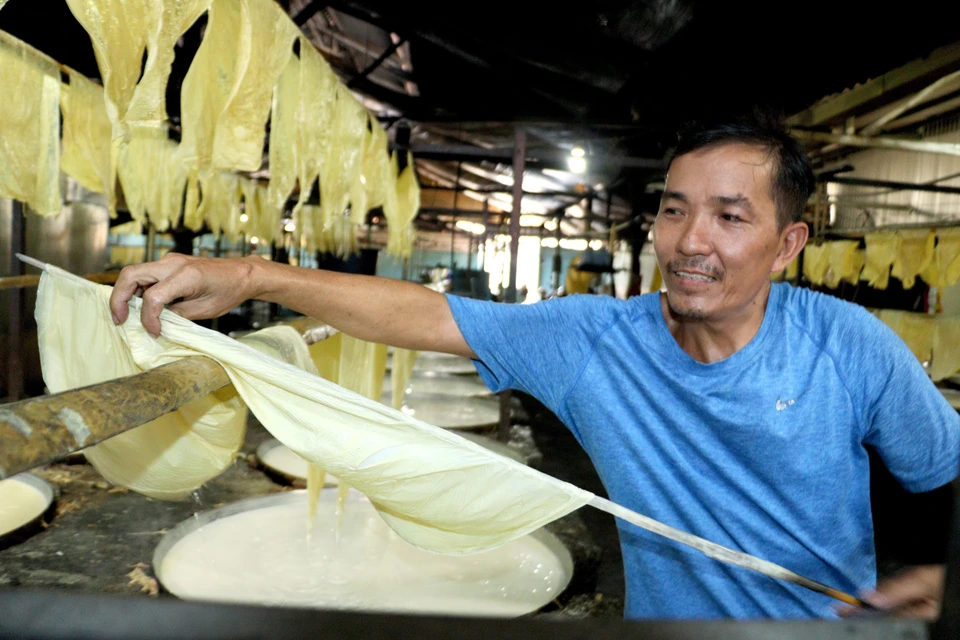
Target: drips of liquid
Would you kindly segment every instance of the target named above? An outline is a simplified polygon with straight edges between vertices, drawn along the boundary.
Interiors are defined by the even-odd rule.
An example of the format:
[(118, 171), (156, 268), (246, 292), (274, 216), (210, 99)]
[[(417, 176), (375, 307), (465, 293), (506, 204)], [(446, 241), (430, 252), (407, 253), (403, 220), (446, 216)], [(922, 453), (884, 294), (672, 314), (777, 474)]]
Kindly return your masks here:
[(0, 536), (16, 530), (44, 513), (48, 506), (48, 502), (42, 493), (27, 483), (13, 477), (0, 482)]
[(423, 551), (403, 541), (385, 524), (368, 501), (351, 499), (341, 516), (339, 540), (336, 534), (337, 508), (329, 489), (322, 497), (311, 537), (305, 536), (303, 524), (304, 504), (299, 500), (237, 514), (209, 523), (181, 539), (164, 558), (158, 574), (168, 590), (180, 597), (190, 599), (360, 610), (496, 616), (518, 616), (538, 609), (558, 595), (570, 578), (559, 557), (533, 535), (524, 537), (487, 552), (464, 556), (449, 556)]

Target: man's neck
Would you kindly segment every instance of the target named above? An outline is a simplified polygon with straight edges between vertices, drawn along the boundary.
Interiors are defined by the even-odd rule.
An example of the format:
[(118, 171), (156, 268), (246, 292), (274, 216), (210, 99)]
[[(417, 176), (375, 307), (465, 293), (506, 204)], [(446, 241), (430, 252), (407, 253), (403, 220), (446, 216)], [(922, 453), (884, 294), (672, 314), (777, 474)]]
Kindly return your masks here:
[(751, 302), (720, 317), (703, 319), (693, 319), (674, 314), (669, 306), (666, 292), (660, 295), (661, 307), (668, 329), (680, 347), (696, 361), (707, 364), (724, 360), (745, 347), (756, 335), (761, 327), (770, 293), (770, 288), (768, 284)]

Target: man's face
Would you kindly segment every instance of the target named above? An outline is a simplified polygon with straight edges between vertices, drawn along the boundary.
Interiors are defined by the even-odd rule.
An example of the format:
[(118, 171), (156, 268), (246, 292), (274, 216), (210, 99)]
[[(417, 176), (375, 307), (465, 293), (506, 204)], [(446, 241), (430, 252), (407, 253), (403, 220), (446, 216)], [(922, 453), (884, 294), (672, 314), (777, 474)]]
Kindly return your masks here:
[(669, 169), (664, 193), (654, 229), (654, 248), (667, 291), (667, 300), (673, 315), (696, 320), (721, 320), (749, 310), (750, 306), (762, 302), (780, 246), (776, 206), (773, 199), (774, 162), (765, 148), (739, 143), (729, 143), (698, 150), (675, 158)]

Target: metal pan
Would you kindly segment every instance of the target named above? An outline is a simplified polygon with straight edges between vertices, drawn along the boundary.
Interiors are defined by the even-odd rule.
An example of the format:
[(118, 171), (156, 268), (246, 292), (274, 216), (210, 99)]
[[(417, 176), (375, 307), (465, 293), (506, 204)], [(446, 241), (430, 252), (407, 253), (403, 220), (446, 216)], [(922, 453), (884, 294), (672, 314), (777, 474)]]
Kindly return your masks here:
[[(444, 374), (424, 375), (420, 373), (415, 373), (408, 383), (406, 390), (408, 394), (430, 394), (445, 395), (457, 397), (489, 397), (494, 394), (483, 383), (477, 375), (470, 376), (466, 375)], [(388, 373), (384, 381), (384, 388), (388, 394), (392, 388), (392, 378)]]
[[(482, 429), (499, 424), (500, 416), (500, 403), (497, 397), (460, 397), (437, 394), (407, 394), (404, 398), (402, 411), (432, 425), (447, 429)], [(392, 393), (384, 393), (381, 400), (384, 405), (392, 406)]]
[[(23, 514), (16, 520), (20, 522), (6, 531), (0, 531), (0, 549), (4, 549), (24, 541), (30, 537), (43, 530), (45, 525), (51, 521), (56, 511), (56, 499), (57, 491), (49, 482), (31, 473), (21, 473), (0, 482), (0, 484), (9, 487), (16, 486), (21, 491), (32, 491), (38, 493), (40, 498), (35, 507), (29, 513)], [(15, 485), (7, 485), (7, 483), (18, 483)]]
[[(271, 438), (262, 443), (256, 450), (256, 455), (260, 469), (275, 482), (286, 485), (291, 485), (299, 489), (306, 488), (308, 462), (288, 448), (275, 438)], [(324, 487), (333, 487), (338, 486), (339, 482), (335, 476), (327, 474), (324, 481)]]
[[(417, 374), (428, 375), (445, 374), (460, 375), (476, 375), (476, 369), (472, 360), (459, 356), (436, 352), (421, 352), (416, 359), (413, 370)], [(393, 356), (389, 356), (387, 362), (387, 370), (392, 371)]]
[[(153, 555), (154, 573), (166, 591), (185, 599), (191, 599), (368, 611), (510, 617), (532, 613), (550, 604), (568, 586), (574, 570), (571, 554), (555, 535), (541, 529), (491, 552), (464, 556), (443, 555), (420, 550), (400, 540), (379, 517), (368, 500), (357, 492), (350, 494), (343, 518), (357, 518), (348, 528), (352, 535), (333, 541), (331, 523), (336, 491), (326, 490), (321, 495), (320, 513), (311, 539), (293, 530), (305, 527), (306, 491), (294, 491), (243, 500), (190, 518), (163, 536)], [(466, 598), (458, 590), (466, 584), (483, 595)], [(507, 566), (516, 568), (500, 587)], [(369, 567), (360, 566), (355, 558), (363, 558)]]

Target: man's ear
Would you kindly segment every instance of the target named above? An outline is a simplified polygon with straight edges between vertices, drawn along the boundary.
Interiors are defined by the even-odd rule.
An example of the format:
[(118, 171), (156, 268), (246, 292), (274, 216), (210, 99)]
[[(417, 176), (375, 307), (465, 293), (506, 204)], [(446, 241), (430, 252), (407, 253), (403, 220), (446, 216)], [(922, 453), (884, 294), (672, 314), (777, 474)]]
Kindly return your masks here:
[(774, 273), (784, 270), (797, 256), (806, 244), (809, 236), (809, 229), (806, 223), (802, 222), (797, 222), (790, 225), (781, 232), (779, 252), (771, 270)]

